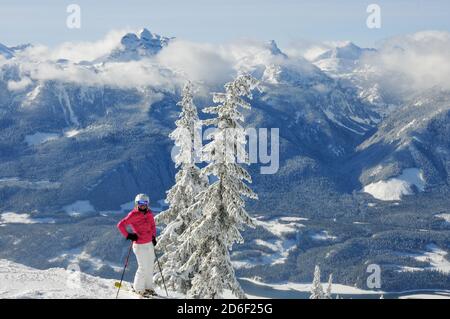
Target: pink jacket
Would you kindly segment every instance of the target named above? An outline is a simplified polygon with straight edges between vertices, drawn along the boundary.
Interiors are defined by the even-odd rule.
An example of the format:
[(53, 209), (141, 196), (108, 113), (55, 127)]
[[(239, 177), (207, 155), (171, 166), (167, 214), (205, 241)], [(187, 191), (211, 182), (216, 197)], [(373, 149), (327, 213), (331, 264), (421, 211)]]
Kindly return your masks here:
[(128, 234), (127, 227), (129, 225), (133, 231), (138, 237), (137, 244), (144, 244), (148, 243), (152, 241), (152, 237), (156, 237), (156, 227), (154, 219), (153, 214), (149, 208), (148, 212), (144, 214), (135, 208), (123, 219), (117, 224), (117, 227), (124, 237), (127, 237)]

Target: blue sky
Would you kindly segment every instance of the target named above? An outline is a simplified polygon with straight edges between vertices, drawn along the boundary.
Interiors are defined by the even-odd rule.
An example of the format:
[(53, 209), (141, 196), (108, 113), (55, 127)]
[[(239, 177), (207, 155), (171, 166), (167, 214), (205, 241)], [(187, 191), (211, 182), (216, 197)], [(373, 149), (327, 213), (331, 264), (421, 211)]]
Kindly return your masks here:
[[(129, 28), (138, 29), (145, 27), (163, 35), (203, 42), (223, 42), (246, 38), (265, 40), (274, 39), (282, 46), (304, 39), (316, 41), (339, 40), (351, 40), (362, 46), (374, 46), (381, 40), (391, 36), (425, 30), (439, 30), (450, 31), (450, 0), (317, 0), (313, 1), (295, 0), (140, 0), (117, 1), (113, 0), (0, 0), (0, 42), (9, 45), (24, 43), (39, 43), (52, 46), (65, 41), (92, 41), (100, 39), (110, 30)], [(81, 29), (67, 29), (66, 24), (66, 6), (74, 2), (81, 6), (82, 22)], [(371, 2), (381, 5), (382, 29), (368, 29), (366, 25), (366, 8)]]

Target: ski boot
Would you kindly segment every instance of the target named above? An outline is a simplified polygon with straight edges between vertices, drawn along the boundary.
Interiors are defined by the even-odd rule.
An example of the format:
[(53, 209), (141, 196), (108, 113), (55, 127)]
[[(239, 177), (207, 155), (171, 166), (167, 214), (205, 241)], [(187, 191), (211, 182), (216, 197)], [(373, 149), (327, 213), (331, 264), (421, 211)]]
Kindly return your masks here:
[(155, 291), (154, 289), (148, 288), (150, 289), (145, 289), (144, 293), (144, 297), (145, 296), (149, 297), (158, 296), (158, 295)]

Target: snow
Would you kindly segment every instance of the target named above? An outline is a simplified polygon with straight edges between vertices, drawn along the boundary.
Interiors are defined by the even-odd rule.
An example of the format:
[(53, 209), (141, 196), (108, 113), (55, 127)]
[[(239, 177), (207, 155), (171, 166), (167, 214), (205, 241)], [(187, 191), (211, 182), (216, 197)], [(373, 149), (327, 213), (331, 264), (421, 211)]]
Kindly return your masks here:
[(257, 239), (253, 241), (256, 243), (254, 244), (267, 247), (275, 251), (277, 251), (278, 246), (276, 244), (272, 243), (269, 242), (264, 240)]
[(445, 293), (443, 294), (416, 294), (405, 296), (400, 296), (399, 299), (448, 299), (450, 298), (450, 294), (445, 294)]
[(69, 138), (71, 138), (81, 133), (81, 130), (73, 129), (69, 130), (64, 133), (64, 137), (65, 136)]
[(418, 261), (425, 262), (429, 264), (429, 266), (423, 268), (403, 266), (401, 267), (400, 271), (413, 271), (434, 270), (442, 272), (446, 274), (450, 274), (450, 261), (445, 257), (449, 254), (444, 250), (433, 244), (425, 246), (427, 250), (416, 254), (404, 253), (398, 253), (403, 256), (407, 256), (412, 257)]
[(28, 93), (27, 93), (26, 97), (26, 101), (23, 103), (26, 105), (28, 105), (36, 99), (39, 95), (42, 89), (42, 87), (41, 85), (37, 85), (33, 90)]
[(49, 262), (54, 263), (60, 263), (66, 261), (72, 264), (78, 264), (82, 263), (85, 264), (89, 264), (93, 270), (98, 270), (106, 265), (110, 266), (114, 271), (119, 272), (123, 269), (123, 265), (121, 265), (105, 262), (105, 260), (100, 259), (89, 254), (82, 249), (78, 248), (69, 250), (61, 254), (56, 257), (49, 260)]
[(13, 212), (8, 212), (0, 214), (0, 225), (9, 224), (26, 224), (45, 223), (55, 223), (55, 220), (51, 218), (33, 218), (28, 214), (20, 214)]
[(337, 119), (336, 118), (334, 112), (333, 112), (329, 110), (324, 110), (325, 115), (329, 118), (328, 119), (332, 121), (338, 125), (354, 133), (360, 135), (364, 135), (366, 132), (364, 130), (361, 132), (355, 130), (345, 125), (340, 121)]
[(75, 216), (74, 217), (82, 215), (96, 211), (89, 201), (85, 200), (79, 200), (69, 205), (64, 206), (63, 209), (65, 212), (71, 216)]
[(407, 195), (412, 195), (414, 192), (412, 186), (416, 186), (419, 191), (424, 191), (425, 186), (426, 184), (423, 176), (423, 172), (417, 168), (409, 168), (403, 170), (402, 174), (396, 177), (389, 179), (385, 181), (380, 181), (366, 185), (363, 189), (363, 192), (369, 193), (371, 195), (375, 198), (383, 201), (400, 200), (402, 196)]
[(441, 214), (435, 215), (437, 217), (443, 219), (448, 223), (450, 223), (450, 214), (446, 214), (445, 213)]
[(281, 67), (277, 65), (273, 64), (266, 66), (265, 70), (263, 74), (262, 80), (265, 82), (273, 84), (279, 84), (279, 76), (281, 72)]
[[(72, 265), (68, 269), (60, 268), (52, 268), (45, 270), (40, 270), (0, 258), (0, 299), (50, 299), (54, 298), (63, 299), (114, 299), (118, 290), (113, 285), (118, 280), (112, 279), (106, 279), (79, 272), (76, 267)], [(268, 288), (275, 292), (292, 291), (309, 294), (312, 283), (299, 283), (289, 282), (274, 284), (264, 283), (258, 280), (249, 278), (240, 278), (241, 281), (247, 281), (257, 287)], [(385, 292), (379, 291), (365, 290), (350, 286), (334, 283), (332, 287), (332, 293), (342, 295), (378, 295)], [(411, 294), (399, 298), (450, 298), (450, 292), (440, 291), (433, 295), (428, 292), (411, 291)], [(136, 295), (128, 291), (120, 290), (119, 299), (137, 299)], [(260, 298), (258, 290), (253, 289), (252, 294), (247, 294), (248, 299)], [(169, 290), (169, 297), (174, 298), (185, 298), (180, 294)], [(235, 298), (230, 291), (225, 290), (223, 298)], [(160, 296), (165, 296), (164, 289), (156, 287), (156, 291)], [(327, 283), (323, 282), (322, 286), (326, 287)], [(131, 284), (125, 282), (126, 287)]]
[(4, 178), (0, 179), (0, 188), (7, 187), (25, 188), (28, 189), (56, 189), (60, 187), (62, 185), (58, 182), (52, 182), (44, 180), (40, 181), (34, 181), (22, 180), (16, 177), (11, 177), (9, 178)]
[(92, 135), (99, 136), (106, 134), (112, 130), (112, 126), (108, 124), (94, 124), (90, 125), (85, 128), (71, 128), (63, 132), (64, 137), (71, 138), (72, 138), (81, 134), (88, 134)]
[(317, 233), (316, 233), (312, 235), (311, 236), (312, 239), (320, 241), (329, 240), (334, 240), (338, 237), (330, 235), (327, 231), (322, 231)]
[[(60, 104), (66, 117), (66, 120), (67, 124), (72, 124), (76, 126), (80, 125), (77, 117), (72, 107), (72, 105), (68, 94), (65, 88), (61, 85), (58, 86), (57, 96)], [(68, 110), (68, 115), (67, 113)]]
[[(304, 227), (304, 225), (302, 224), (296, 223), (291, 220), (291, 221), (287, 223), (282, 223), (283, 219), (277, 218), (275, 219), (267, 221), (257, 220), (256, 221), (256, 225), (266, 228), (267, 230), (273, 234), (278, 237), (296, 232), (299, 227)], [(283, 217), (281, 218), (285, 218), (287, 217)], [(286, 219), (283, 220), (286, 221)]]
[(12, 58), (14, 56), (13, 52), (9, 48), (4, 45), (0, 43), (0, 56), (2, 56), (8, 59)]
[[(298, 283), (290, 282), (275, 284), (269, 284), (260, 282), (250, 278), (240, 278), (242, 279), (258, 285), (269, 287), (277, 290), (286, 291), (290, 291), (292, 290), (300, 292), (310, 292), (311, 287), (311, 283)], [(380, 291), (365, 290), (350, 286), (339, 284), (333, 283), (332, 288), (332, 293), (335, 294), (378, 294), (383, 293)], [(321, 283), (325, 287), (329, 284), (326, 282)]]
[(378, 174), (383, 170), (383, 166), (381, 165), (379, 165), (377, 166), (371, 170), (370, 176), (374, 176)]
[(450, 261), (446, 260), (447, 253), (445, 250), (441, 249), (435, 245), (431, 244), (427, 246), (427, 251), (420, 255), (415, 257), (416, 260), (430, 263), (430, 268), (449, 274), (450, 272)]
[(33, 146), (45, 143), (53, 140), (58, 139), (59, 135), (54, 133), (49, 133), (37, 132), (37, 133), (30, 135), (26, 135), (25, 137), (25, 141), (29, 146)]
[(399, 137), (401, 133), (402, 133), (406, 130), (414, 125), (416, 121), (416, 119), (413, 120), (409, 123), (404, 126), (397, 132), (396, 136)]
[[(114, 286), (116, 280), (100, 278), (73, 270), (60, 268), (53, 268), (45, 270), (40, 270), (28, 267), (8, 260), (0, 259), (0, 299), (4, 298), (25, 299), (51, 299), (55, 298), (70, 299), (114, 299), (118, 290)], [(137, 296), (127, 291), (122, 290), (119, 294), (119, 299), (137, 299)], [(158, 294), (164, 295), (163, 291), (158, 288), (156, 290)], [(171, 293), (172, 297), (175, 294)]]
[(285, 262), (289, 255), (291, 251), (295, 249), (297, 246), (296, 242), (292, 240), (283, 239), (268, 241), (256, 239), (254, 242), (257, 245), (269, 248), (274, 252), (267, 253), (263, 252), (262, 255), (263, 256), (262, 260), (254, 261), (248, 261), (245, 267), (249, 267), (254, 266), (260, 264), (268, 265), (269, 264), (273, 265), (277, 264), (281, 264)]
[[(45, 270), (41, 270), (29, 267), (18, 263), (3, 259), (0, 259), (0, 299), (115, 299), (118, 289), (114, 287), (114, 283), (118, 281), (114, 279), (106, 279), (86, 274), (78, 270), (76, 266), (69, 266), (68, 269), (60, 268), (52, 268)], [(122, 289), (119, 294), (119, 299), (139, 299), (135, 294), (126, 290)], [(168, 290), (169, 296), (174, 299), (184, 299), (184, 295)], [(155, 287), (156, 292), (161, 296), (166, 296), (165, 290), (159, 287)], [(223, 298), (235, 298), (230, 291), (225, 290)], [(258, 296), (247, 295), (248, 298), (262, 298)], [(130, 283), (124, 281), (124, 286), (130, 286)]]
[(302, 221), (309, 220), (307, 218), (292, 216), (288, 216), (280, 217), (269, 220), (260, 220), (265, 217), (259, 216), (255, 218), (257, 226), (265, 228), (267, 230), (277, 237), (276, 239), (266, 240), (256, 239), (252, 242), (258, 246), (266, 247), (272, 250), (273, 252), (268, 253), (264, 251), (261, 252), (261, 256), (256, 258), (251, 258), (243, 260), (233, 260), (232, 263), (235, 268), (250, 268), (259, 265), (270, 265), (281, 264), (285, 262), (289, 255), (297, 246), (296, 240), (288, 239), (287, 236), (294, 234), (302, 227), (306, 227), (299, 222)]
[(0, 216), (0, 224), (15, 223), (26, 224), (30, 224), (34, 222), (30, 219), (30, 215), (26, 214), (19, 214), (11, 212), (7, 212), (9, 213), (2, 213)]
[(280, 221), (287, 222), (294, 222), (305, 221), (309, 220), (308, 218), (300, 217), (286, 216), (288, 217), (283, 217), (279, 218)]
[[(237, 299), (235, 295), (229, 290), (225, 289), (222, 295), (223, 299)], [(246, 295), (248, 299), (268, 299), (270, 298), (268, 298), (247, 294)]]

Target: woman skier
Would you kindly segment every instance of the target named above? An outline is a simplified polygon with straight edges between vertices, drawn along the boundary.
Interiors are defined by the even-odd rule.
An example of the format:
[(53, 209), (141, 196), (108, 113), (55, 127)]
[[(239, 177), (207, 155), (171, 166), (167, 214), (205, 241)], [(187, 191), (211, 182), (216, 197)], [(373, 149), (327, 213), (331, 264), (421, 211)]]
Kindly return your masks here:
[[(139, 294), (143, 296), (156, 295), (153, 284), (153, 274), (155, 254), (154, 247), (157, 243), (156, 238), (156, 227), (153, 214), (149, 207), (149, 197), (144, 194), (138, 194), (135, 199), (134, 208), (128, 215), (117, 224), (118, 229), (127, 240), (133, 241), (133, 251), (137, 257), (138, 268), (134, 278), (133, 289)], [(128, 232), (127, 227), (128, 225), (133, 232)]]

